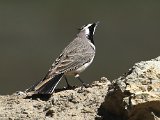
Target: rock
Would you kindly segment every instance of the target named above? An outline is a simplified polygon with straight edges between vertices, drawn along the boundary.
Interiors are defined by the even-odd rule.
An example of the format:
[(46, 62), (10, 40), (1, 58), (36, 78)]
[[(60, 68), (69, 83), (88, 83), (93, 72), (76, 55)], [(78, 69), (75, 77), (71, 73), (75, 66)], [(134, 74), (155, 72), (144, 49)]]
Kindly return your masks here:
[(102, 77), (100, 81), (96, 81), (86, 88), (82, 87), (78, 87), (71, 90), (66, 90), (62, 89), (50, 96), (29, 96), (24, 92), (20, 91), (12, 94), (13, 95), (6, 95), (0, 96), (0, 120), (10, 119), (11, 120), (16, 119), (29, 120), (33, 119), (42, 120), (54, 120), (52, 119), (59, 120), (91, 120), (160, 120), (160, 57), (147, 61), (144, 61), (137, 63), (126, 73), (117, 79), (116, 79), (111, 82), (106, 78)]
[(39, 98), (35, 99), (30, 98), (26, 98), (26, 94), (23, 92), (17, 92), (12, 95), (10, 95), (0, 96), (0, 120), (7, 119), (20, 119), (25, 120), (36, 119), (45, 120), (43, 119), (50, 120), (54, 119), (57, 120), (85, 120), (83, 119), (89, 120), (93, 120), (97, 114), (98, 111), (97, 111), (100, 106), (102, 102), (104, 102), (105, 95), (107, 94), (108, 85), (110, 84), (110, 81), (106, 80), (102, 80), (100, 81), (95, 81), (91, 86), (87, 88), (81, 87), (76, 88), (73, 90), (66, 90), (55, 93), (46, 101), (42, 99)]
[(104, 117), (103, 118), (103, 119), (110, 120), (114, 119), (115, 120), (155, 120), (160, 119), (160, 57), (148, 61), (144, 61), (137, 63), (125, 74), (117, 79), (113, 81), (109, 89), (105, 98), (105, 101), (101, 106), (99, 110), (99, 114)]

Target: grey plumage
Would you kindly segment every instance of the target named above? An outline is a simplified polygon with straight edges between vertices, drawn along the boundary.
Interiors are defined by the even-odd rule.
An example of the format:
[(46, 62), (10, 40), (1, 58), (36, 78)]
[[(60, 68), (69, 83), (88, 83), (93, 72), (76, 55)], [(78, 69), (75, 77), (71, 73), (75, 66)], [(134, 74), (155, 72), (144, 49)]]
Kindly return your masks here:
[[(93, 43), (93, 36), (97, 23), (92, 23), (94, 24), (89, 24), (81, 28), (80, 32), (79, 33), (75, 39), (64, 49), (60, 55), (55, 61), (52, 65), (49, 71), (46, 75), (43, 80), (40, 81), (27, 90), (27, 92), (33, 91), (35, 95), (36, 94), (52, 94), (55, 88), (63, 76), (64, 75), (72, 75), (76, 77), (78, 77), (80, 73), (86, 69), (92, 62), (93, 59), (95, 55), (95, 47)], [(92, 39), (92, 40), (88, 38), (91, 37)], [(92, 35), (92, 36), (89, 35), (93, 34)], [(90, 29), (88, 28), (91, 27)], [(90, 33), (91, 32), (93, 33)]]

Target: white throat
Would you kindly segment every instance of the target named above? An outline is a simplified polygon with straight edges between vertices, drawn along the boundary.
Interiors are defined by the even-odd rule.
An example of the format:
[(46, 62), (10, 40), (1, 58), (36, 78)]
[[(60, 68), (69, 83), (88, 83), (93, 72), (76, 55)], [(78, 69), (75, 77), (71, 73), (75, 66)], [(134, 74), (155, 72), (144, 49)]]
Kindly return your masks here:
[(89, 27), (93, 24), (89, 24), (82, 29), (84, 31), (86, 36), (88, 36), (90, 33)]

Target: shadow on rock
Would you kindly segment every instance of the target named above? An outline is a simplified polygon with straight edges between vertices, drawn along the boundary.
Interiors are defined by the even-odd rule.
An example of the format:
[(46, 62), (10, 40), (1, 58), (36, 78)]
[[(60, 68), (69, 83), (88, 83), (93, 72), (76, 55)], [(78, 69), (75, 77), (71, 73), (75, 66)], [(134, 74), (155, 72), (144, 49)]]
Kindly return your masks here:
[[(117, 84), (112, 84), (114, 85), (110, 86), (106, 98), (105, 96), (105, 101), (103, 102), (98, 110), (98, 115), (102, 117), (101, 120), (127, 120), (127, 111), (125, 109), (125, 103), (123, 101), (124, 95), (123, 93), (119, 88)], [(96, 120), (99, 120), (99, 118), (96, 118)]]
[[(36, 100), (39, 99), (43, 101), (48, 101), (52, 95), (52, 94), (33, 94), (25, 97), (25, 99), (33, 99), (33, 100)], [(75, 89), (77, 86), (73, 86), (68, 88), (55, 89), (55, 93), (57, 93), (57, 92), (65, 91), (65, 90), (72, 90), (72, 89)], [(54, 94), (54, 93), (53, 93)]]

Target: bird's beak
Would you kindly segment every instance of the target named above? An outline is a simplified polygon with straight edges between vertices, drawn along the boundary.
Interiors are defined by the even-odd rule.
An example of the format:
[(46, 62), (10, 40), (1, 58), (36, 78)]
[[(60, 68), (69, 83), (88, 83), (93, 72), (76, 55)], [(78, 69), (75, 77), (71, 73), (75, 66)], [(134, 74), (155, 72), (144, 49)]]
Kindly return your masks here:
[(100, 22), (98, 21), (95, 23), (95, 24), (97, 27)]

